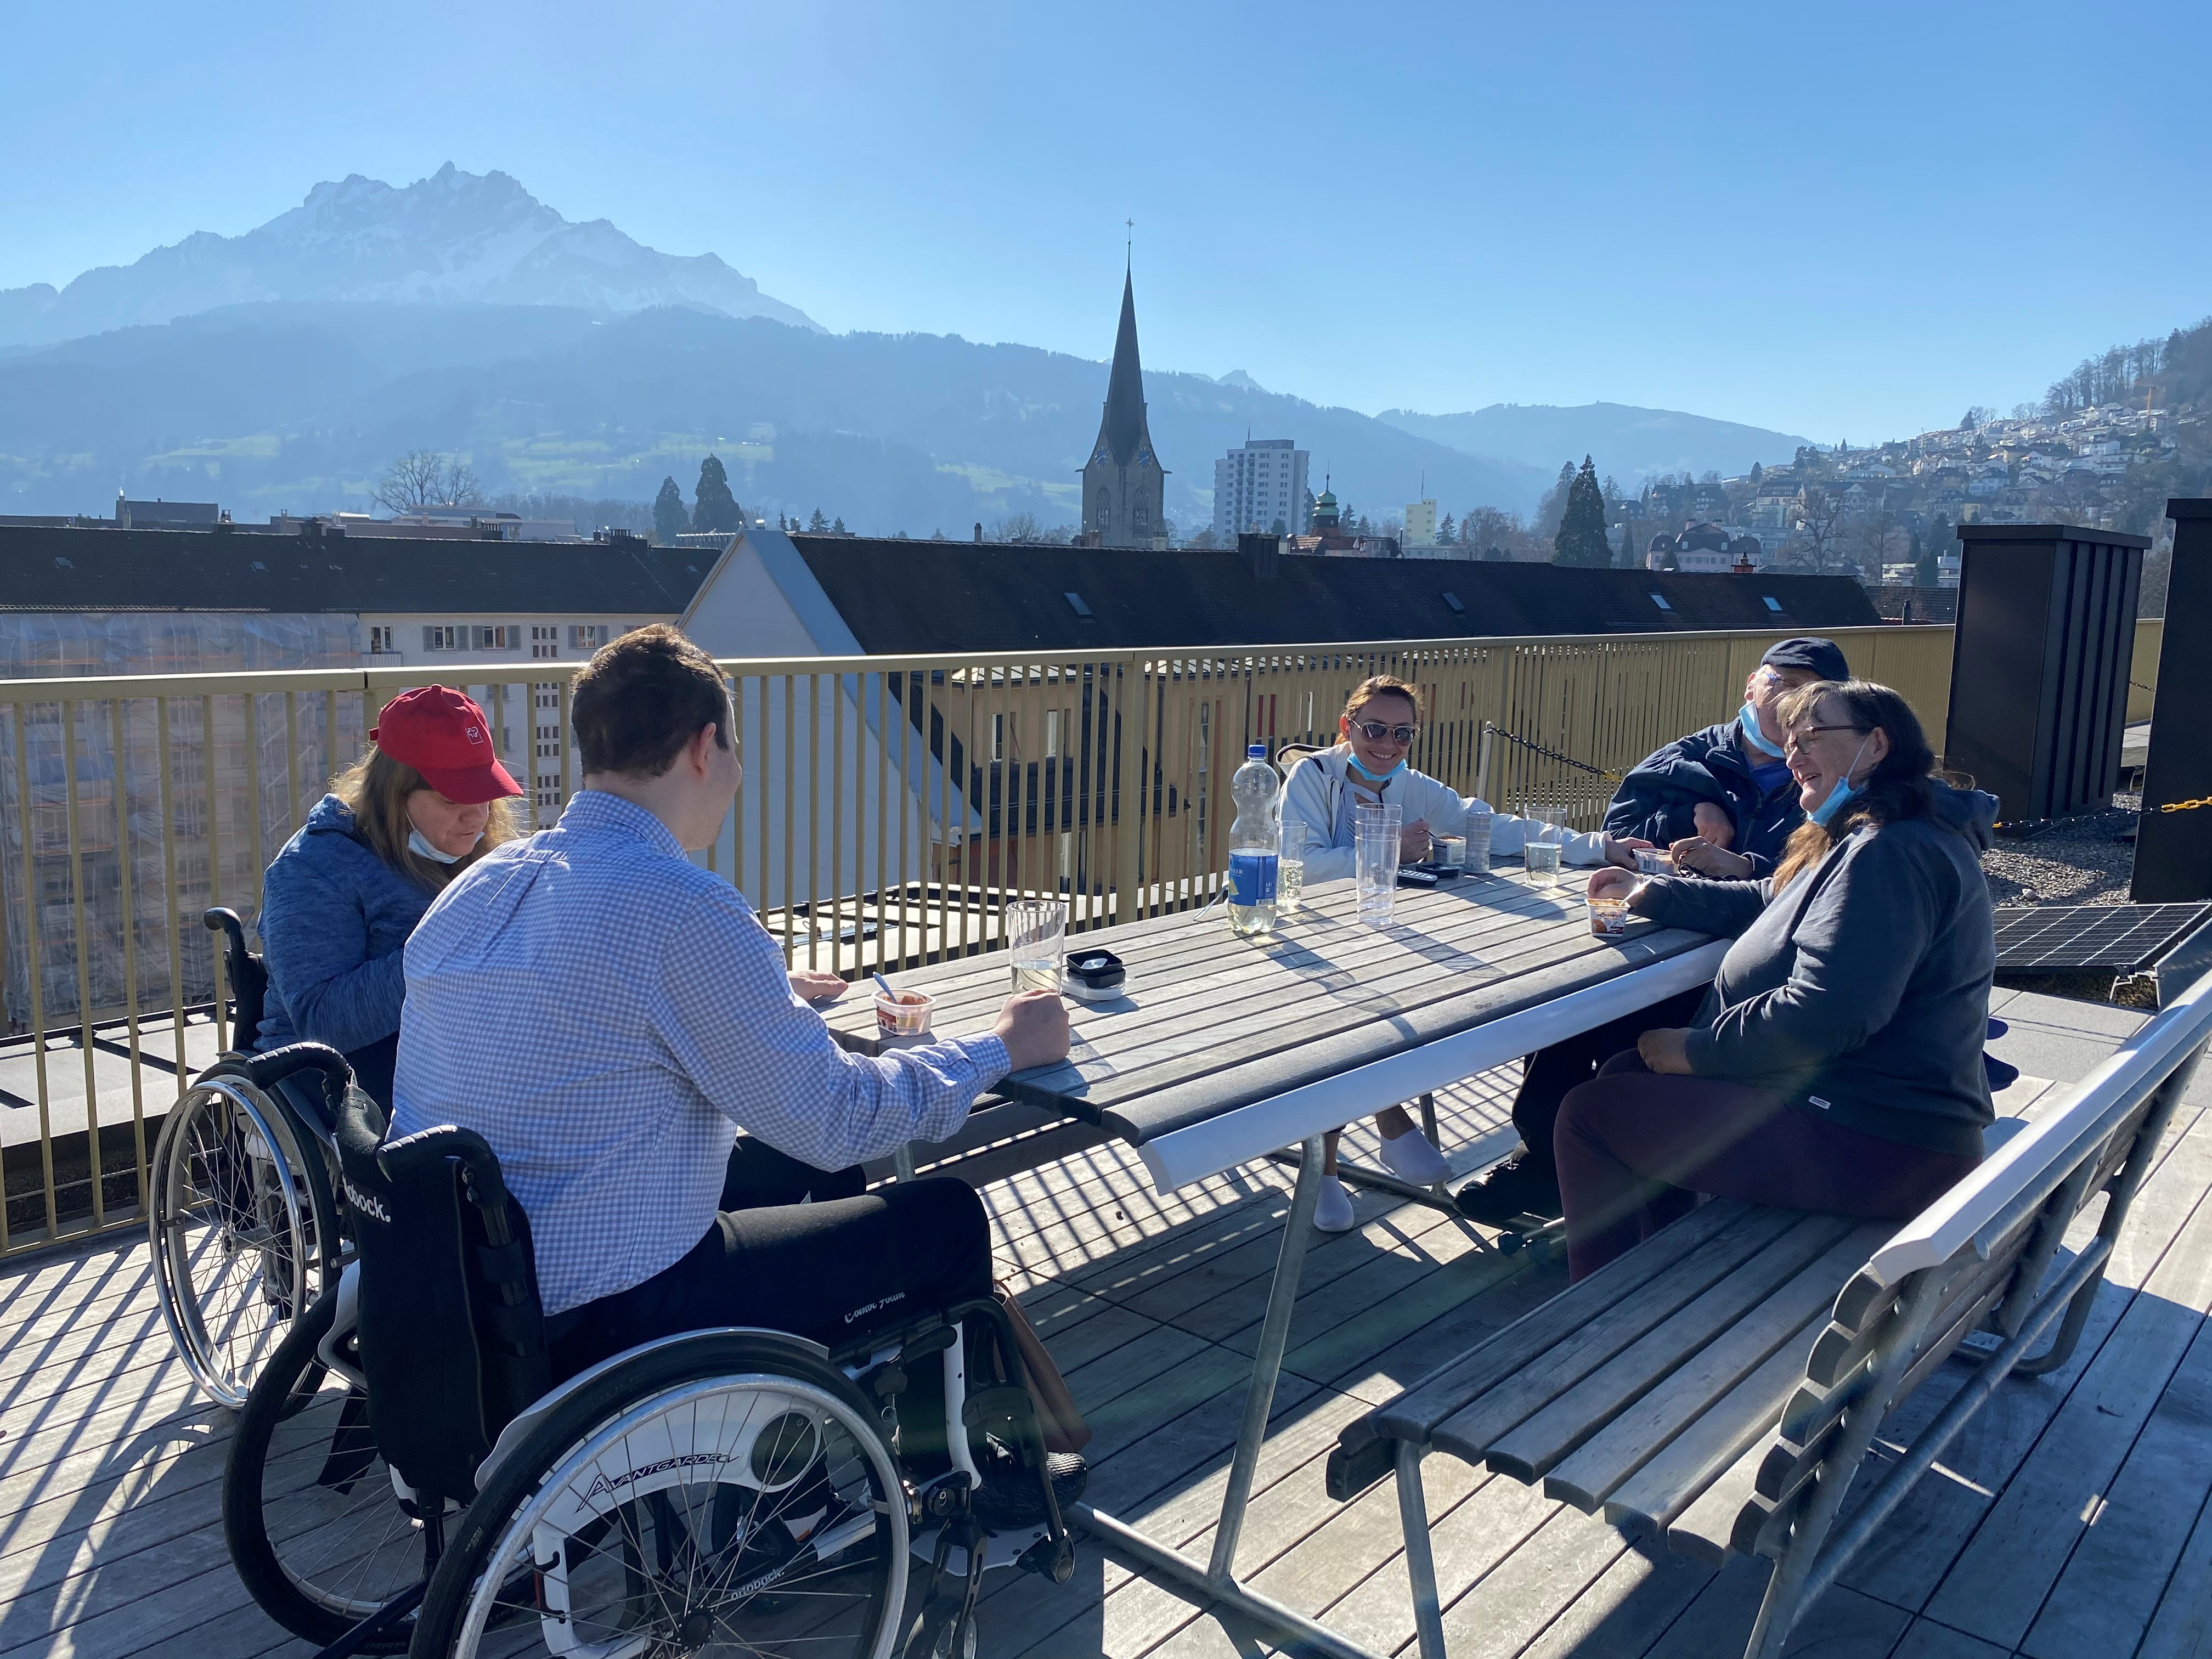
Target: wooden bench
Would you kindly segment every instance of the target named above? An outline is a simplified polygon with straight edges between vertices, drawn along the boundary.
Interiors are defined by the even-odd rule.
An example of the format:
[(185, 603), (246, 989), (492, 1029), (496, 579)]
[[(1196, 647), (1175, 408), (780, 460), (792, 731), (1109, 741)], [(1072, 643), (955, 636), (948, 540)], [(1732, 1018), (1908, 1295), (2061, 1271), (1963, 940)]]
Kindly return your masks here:
[[(1445, 1659), (1422, 1486), (1421, 1459), (1433, 1451), (1484, 1466), (1716, 1566), (1741, 1552), (1776, 1563), (1746, 1654), (1759, 1659), (1779, 1655), (1793, 1626), (2008, 1376), (2039, 1374), (2064, 1363), (2080, 1334), (2129, 1206), (2212, 1031), (2212, 975), (2208, 974), (2075, 1086), (2053, 1091), (2032, 1123), (2001, 1122), (1983, 1165), (1904, 1228), (1713, 1200), (1344, 1429), (1328, 1463), (1328, 1492), (1342, 1502), (1395, 1473), (1421, 1659)], [(1845, 1516), (1843, 1501), (1884, 1417), (1954, 1353), (1980, 1370)], [(2101, 1194), (2106, 1203), (2094, 1237), (2062, 1260), (2069, 1225)]]

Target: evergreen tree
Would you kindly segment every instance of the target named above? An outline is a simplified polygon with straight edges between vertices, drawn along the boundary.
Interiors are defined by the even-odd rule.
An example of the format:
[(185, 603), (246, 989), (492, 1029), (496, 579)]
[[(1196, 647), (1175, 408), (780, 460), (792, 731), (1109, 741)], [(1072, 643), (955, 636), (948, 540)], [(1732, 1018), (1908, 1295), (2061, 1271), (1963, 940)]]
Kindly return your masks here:
[(830, 533), (842, 537), (849, 534), (840, 515), (831, 524)]
[(812, 513), (807, 526), (810, 532), (817, 534), (827, 533), (829, 530), (829, 522), (818, 507)]
[(1754, 489), (1761, 483), (1763, 477), (1763, 467), (1755, 460), (1748, 474), (1748, 480)]
[(1437, 541), (1440, 545), (1456, 545), (1456, 525), (1453, 517), (1447, 513), (1437, 529)]
[(1612, 562), (1612, 550), (1607, 536), (1605, 502), (1591, 459), (1588, 455), (1571, 479), (1564, 513), (1554, 540), (1556, 565), (1607, 568)]
[(688, 528), (689, 517), (681, 492), (672, 477), (665, 477), (653, 503), (653, 508), (656, 543), (664, 546), (674, 545), (677, 537)]
[(702, 464), (692, 517), (692, 529), (702, 532), (731, 533), (743, 528), (742, 513), (729, 487), (724, 465), (716, 456), (710, 454)]

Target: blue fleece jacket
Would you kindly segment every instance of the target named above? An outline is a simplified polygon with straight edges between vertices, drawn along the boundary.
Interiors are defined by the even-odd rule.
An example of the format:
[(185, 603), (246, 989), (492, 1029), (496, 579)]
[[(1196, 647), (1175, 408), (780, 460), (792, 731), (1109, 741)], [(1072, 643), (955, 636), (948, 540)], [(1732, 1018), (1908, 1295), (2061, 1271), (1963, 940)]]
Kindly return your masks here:
[(1731, 849), (1750, 859), (1753, 880), (1771, 875), (1790, 836), (1803, 821), (1796, 784), (1784, 774), (1771, 788), (1761, 788), (1730, 721), (1686, 736), (1650, 755), (1626, 776), (1610, 805), (1601, 827), (1610, 835), (1645, 839), (1662, 848), (1695, 835), (1694, 809), (1700, 801), (1715, 803), (1729, 814), (1735, 830)]
[(264, 1051), (296, 1039), (319, 1041), (348, 1054), (397, 1035), (404, 992), (403, 945), (436, 895), (383, 861), (358, 835), (353, 812), (335, 796), (325, 796), (266, 869), (259, 927), (270, 994), (255, 1047)]

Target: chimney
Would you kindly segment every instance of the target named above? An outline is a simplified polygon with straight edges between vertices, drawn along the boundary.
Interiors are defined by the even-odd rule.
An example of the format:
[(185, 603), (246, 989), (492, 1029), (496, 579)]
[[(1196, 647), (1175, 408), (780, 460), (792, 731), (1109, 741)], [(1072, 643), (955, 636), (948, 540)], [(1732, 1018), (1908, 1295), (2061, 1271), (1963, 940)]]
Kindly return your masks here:
[(1277, 579), (1281, 544), (1280, 538), (1272, 534), (1240, 532), (1237, 538), (1237, 553), (1255, 580), (1269, 581)]
[(974, 541), (979, 544), (984, 541), (983, 527), (979, 520), (974, 526)]

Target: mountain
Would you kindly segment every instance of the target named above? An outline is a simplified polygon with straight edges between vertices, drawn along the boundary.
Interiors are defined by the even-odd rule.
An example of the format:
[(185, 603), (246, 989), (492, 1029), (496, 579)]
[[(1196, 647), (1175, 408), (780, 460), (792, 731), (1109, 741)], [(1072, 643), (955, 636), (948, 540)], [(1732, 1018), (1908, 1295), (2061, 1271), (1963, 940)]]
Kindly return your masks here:
[(1494, 404), (1476, 411), (1435, 416), (1390, 408), (1379, 414), (1378, 420), (1462, 452), (1537, 465), (1554, 475), (1561, 462), (1591, 455), (1600, 474), (1610, 474), (1629, 487), (1661, 474), (1740, 476), (1755, 462), (1768, 465), (1789, 463), (1809, 439), (1680, 412), (1597, 403), (1575, 407)]
[(357, 174), (313, 186), (301, 205), (237, 238), (202, 232), (145, 255), (132, 264), (87, 270), (59, 291), (46, 284), (0, 291), (0, 346), (50, 343), (132, 325), (158, 324), (225, 306), (258, 301), (376, 301), (410, 304), (476, 301), (518, 306), (556, 306), (620, 314), (668, 304), (704, 307), (734, 318), (758, 317), (819, 331), (801, 311), (770, 297), (714, 254), (673, 257), (641, 246), (605, 220), (572, 223), (501, 171), (475, 176), (447, 165), (404, 190)]
[[(0, 513), (104, 513), (119, 485), (135, 497), (218, 500), (242, 521), (280, 512), (365, 508), (368, 489), (393, 456), (423, 447), (465, 456), (489, 490), (649, 500), (666, 474), (690, 493), (705, 453), (721, 456), (740, 501), (751, 512), (833, 513), (860, 531), (963, 533), (970, 524), (1029, 512), (1048, 526), (1079, 520), (1079, 471), (1097, 428), (1108, 366), (1021, 345), (982, 345), (951, 336), (826, 333), (687, 306), (659, 306), (622, 314), (547, 304), (255, 301), (0, 356)], [(1358, 413), (1192, 374), (1146, 374), (1151, 432), (1169, 475), (1167, 508), (1186, 532), (1210, 523), (1213, 459), (1253, 434), (1294, 438), (1354, 508), (1376, 520), (1413, 497), (1423, 475), (1440, 501), (1530, 508), (1556, 470), (1470, 456)]]

